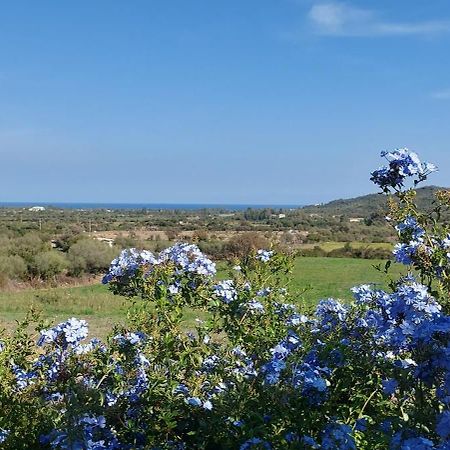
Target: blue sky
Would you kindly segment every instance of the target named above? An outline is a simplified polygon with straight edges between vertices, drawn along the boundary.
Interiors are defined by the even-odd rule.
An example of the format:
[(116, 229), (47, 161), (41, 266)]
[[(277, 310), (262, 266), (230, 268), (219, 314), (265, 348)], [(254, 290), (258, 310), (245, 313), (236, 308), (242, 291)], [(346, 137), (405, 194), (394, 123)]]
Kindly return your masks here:
[(406, 146), (438, 165), (441, 171), (430, 179), (430, 183), (450, 186), (450, 1), (369, 1), (243, 0), (214, 1), (206, 0), (78, 0), (74, 2), (17, 0), (3, 3), (0, 19), (0, 201), (185, 202), (228, 203), (312, 203), (376, 191), (368, 180), (370, 171), (380, 165), (379, 151)]

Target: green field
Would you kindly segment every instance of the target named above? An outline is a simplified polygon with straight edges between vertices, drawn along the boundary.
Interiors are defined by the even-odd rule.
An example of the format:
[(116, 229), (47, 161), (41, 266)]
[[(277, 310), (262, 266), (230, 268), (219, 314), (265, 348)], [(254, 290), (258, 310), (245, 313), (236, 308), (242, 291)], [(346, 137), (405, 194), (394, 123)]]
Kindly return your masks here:
[[(303, 244), (299, 245), (299, 249), (312, 249), (315, 247), (319, 247), (325, 251), (329, 252), (330, 251), (342, 248), (347, 244), (343, 242), (331, 241), (327, 241), (329, 242), (311, 243)], [(356, 241), (347, 242), (354, 248), (367, 248), (376, 249), (380, 248), (390, 250), (393, 248), (393, 244), (389, 243), (371, 243)]]
[[(44, 317), (59, 321), (73, 316), (85, 319), (89, 322), (92, 336), (104, 337), (115, 323), (125, 321), (128, 301), (121, 297), (112, 295), (105, 286), (99, 284), (79, 287), (27, 290), (12, 293), (0, 292), (0, 328), (13, 329), (17, 320), (23, 319), (31, 305), (42, 311)], [(296, 259), (292, 276), (291, 289), (297, 291), (307, 290), (298, 297), (298, 301), (311, 306), (320, 299), (330, 297), (345, 299), (351, 299), (350, 288), (356, 284), (367, 283), (379, 283), (385, 286), (385, 277), (373, 268), (374, 264), (385, 263), (380, 260), (371, 260), (344, 258), (301, 257)], [(393, 266), (391, 273), (393, 277), (398, 276), (403, 268), (399, 266)]]

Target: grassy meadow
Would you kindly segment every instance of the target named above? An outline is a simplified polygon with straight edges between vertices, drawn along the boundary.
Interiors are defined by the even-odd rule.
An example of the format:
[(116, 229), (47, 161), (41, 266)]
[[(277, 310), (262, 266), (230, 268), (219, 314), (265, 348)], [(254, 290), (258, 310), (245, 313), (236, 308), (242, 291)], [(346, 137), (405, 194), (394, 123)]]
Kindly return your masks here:
[[(91, 336), (105, 337), (114, 323), (125, 321), (129, 301), (119, 296), (115, 296), (108, 291), (107, 287), (100, 284), (79, 287), (62, 287), (47, 289), (26, 290), (14, 292), (0, 292), (0, 327), (10, 330), (14, 328), (17, 320), (23, 319), (31, 305), (41, 311), (43, 316), (56, 322), (61, 321), (73, 316), (85, 319), (90, 323)], [(319, 299), (333, 297), (347, 300), (351, 298), (350, 288), (355, 285), (363, 283), (376, 283), (382, 286), (386, 286), (386, 280), (383, 274), (374, 269), (374, 265), (385, 263), (381, 260), (370, 260), (351, 258), (300, 257), (295, 260), (290, 286), (291, 291), (302, 292), (298, 297), (298, 301), (310, 306), (315, 304)], [(394, 264), (390, 270), (393, 277), (398, 276), (404, 268)], [(219, 277), (226, 276), (224, 271), (219, 271)], [(194, 316), (187, 312), (187, 321)]]
[[(347, 244), (343, 242), (333, 241), (326, 241), (328, 242), (312, 243), (306, 243), (298, 245), (298, 249), (312, 249), (315, 247), (319, 247), (323, 250), (328, 252), (334, 250), (342, 248)], [(376, 249), (381, 248), (391, 250), (394, 244), (388, 243), (379, 243), (377, 242), (371, 243), (356, 241), (347, 242), (354, 248), (367, 248)]]

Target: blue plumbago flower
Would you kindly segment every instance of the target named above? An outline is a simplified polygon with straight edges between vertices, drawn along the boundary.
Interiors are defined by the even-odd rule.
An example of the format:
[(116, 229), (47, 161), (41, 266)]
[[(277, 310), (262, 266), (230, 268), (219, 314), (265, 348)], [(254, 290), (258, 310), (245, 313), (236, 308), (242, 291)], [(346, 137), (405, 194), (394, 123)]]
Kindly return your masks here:
[(246, 309), (252, 313), (254, 313), (263, 314), (265, 311), (264, 305), (262, 303), (255, 299), (252, 299), (245, 304)]
[(80, 342), (88, 336), (88, 328), (85, 320), (80, 320), (72, 317), (65, 322), (61, 323), (50, 329), (41, 331), (37, 344), (40, 346), (47, 344), (54, 344), (64, 349), (77, 346)]
[(426, 438), (416, 435), (416, 433), (410, 430), (406, 430), (404, 431), (400, 431), (394, 434), (391, 441), (391, 448), (394, 450), (431, 450), (435, 449), (434, 443), (430, 440)]
[(18, 366), (13, 364), (12, 369), (16, 379), (17, 388), (20, 390), (24, 389), (33, 384), (35, 379), (36, 379), (37, 375), (35, 372), (31, 371), (29, 372), (25, 371)]
[(41, 436), (40, 440), (41, 444), (48, 445), (53, 449), (60, 449), (75, 450), (90, 449), (95, 450), (106, 449), (110, 450), (123, 448), (116, 436), (114, 430), (108, 427), (104, 416), (84, 415), (79, 418), (69, 427), (70, 433), (66, 429), (54, 430), (47, 435)]
[(239, 448), (241, 450), (246, 450), (251, 448), (255, 446), (257, 446), (260, 448), (262, 448), (270, 450), (272, 447), (270, 443), (259, 438), (255, 437), (250, 439), (249, 439), (242, 444)]
[(415, 184), (426, 179), (430, 173), (437, 171), (437, 167), (430, 163), (422, 163), (416, 153), (410, 151), (406, 148), (397, 149), (392, 152), (381, 152), (381, 156), (386, 158), (388, 162), (388, 166), (384, 166), (371, 173), (371, 181), (380, 186), (385, 192), (392, 188), (401, 188), (404, 184), (406, 177), (414, 177)]
[(186, 403), (190, 405), (195, 407), (199, 407), (202, 406), (202, 402), (199, 397), (189, 397), (186, 399)]
[(447, 234), (446, 239), (445, 237), (442, 241), (442, 247), (446, 249), (450, 249), (450, 234)]
[(357, 431), (365, 432), (367, 429), (367, 419), (365, 418), (360, 418), (356, 420), (354, 428)]
[(313, 449), (317, 449), (320, 448), (320, 447), (316, 441), (315, 439), (310, 436), (304, 435), (301, 440), (302, 444), (308, 447)]
[(356, 449), (356, 445), (354, 440), (352, 436), (352, 430), (350, 426), (334, 422), (327, 425), (322, 433), (321, 448), (325, 450), (352, 450)]
[(280, 380), (281, 372), (286, 368), (286, 364), (284, 360), (273, 358), (272, 360), (262, 366), (262, 372), (265, 377), (264, 379), (267, 384), (271, 385), (275, 384)]
[(5, 430), (7, 429), (0, 428), (0, 443), (4, 443), (6, 440), (10, 432), (10, 430)]
[(175, 295), (179, 293), (180, 291), (180, 284), (179, 282), (175, 282), (175, 283), (169, 285), (167, 289), (170, 294)]
[(164, 250), (159, 255), (158, 260), (160, 263), (167, 262), (171, 262), (180, 270), (186, 273), (193, 273), (205, 276), (212, 276), (216, 274), (216, 267), (214, 263), (204, 255), (196, 245), (185, 243), (178, 243)]
[(390, 378), (392, 379), (382, 380), (382, 385), (384, 394), (388, 395), (392, 395), (398, 387), (398, 381), (394, 379)]
[(211, 401), (209, 400), (205, 400), (207, 401), (204, 401), (202, 406), (203, 408), (204, 409), (209, 411), (213, 409), (213, 405)]
[[(232, 349), (231, 353), (235, 358), (234, 363), (235, 365), (232, 371), (234, 374), (245, 379), (248, 379), (256, 377), (258, 373), (255, 367), (254, 362), (252, 358), (248, 357), (244, 349), (240, 346), (237, 346)], [(223, 386), (225, 390), (227, 386)]]
[[(180, 275), (183, 273), (189, 273), (209, 277), (215, 275), (216, 271), (215, 264), (203, 254), (196, 245), (184, 243), (178, 243), (164, 250), (156, 257), (150, 252), (146, 250), (140, 251), (133, 248), (122, 251), (118, 258), (114, 259), (111, 263), (108, 273), (104, 277), (102, 281), (105, 285), (114, 280), (121, 280), (122, 277), (129, 277), (135, 274), (139, 268), (145, 268), (147, 273), (151, 272), (153, 266), (166, 263), (170, 263), (175, 266), (174, 273)], [(170, 289), (174, 290), (177, 286), (176, 283)]]
[(263, 262), (267, 262), (270, 260), (274, 253), (273, 251), (263, 250), (265, 249), (261, 249), (257, 251), (257, 253), (256, 258)]
[(401, 450), (425, 450), (429, 449), (431, 450), (435, 449), (434, 444), (432, 441), (426, 438), (422, 437), (415, 437), (417, 438), (412, 438), (404, 440), (401, 445)]
[(264, 375), (264, 381), (268, 384), (275, 384), (279, 381), (282, 371), (285, 369), (286, 365), (285, 359), (295, 350), (301, 346), (301, 342), (297, 335), (293, 331), (289, 331), (287, 337), (270, 350), (273, 358), (262, 366), (261, 370)]
[(330, 373), (329, 367), (322, 367), (316, 357), (315, 352), (310, 352), (310, 354), (306, 356), (303, 363), (294, 367), (292, 377), (293, 383), (296, 388), (300, 389), (303, 396), (311, 405), (318, 405), (326, 399), (330, 382), (324, 377)]
[(412, 240), (408, 243), (397, 243), (394, 247), (393, 254), (397, 262), (405, 265), (409, 265), (413, 263), (416, 256), (419, 250), (424, 252), (428, 254), (432, 254), (432, 250), (424, 244), (423, 238), (417, 238), (416, 240)]
[(270, 286), (269, 288), (264, 288), (256, 292), (256, 295), (260, 297), (264, 297), (270, 294), (271, 290)]
[(119, 256), (112, 261), (108, 273), (103, 278), (102, 283), (106, 284), (116, 278), (133, 275), (140, 266), (158, 264), (158, 261), (152, 253), (146, 250), (141, 252), (134, 248), (130, 249), (126, 249), (121, 252)]
[(216, 355), (210, 355), (203, 360), (202, 367), (202, 371), (206, 372), (210, 372), (217, 367), (220, 362), (220, 358)]
[(284, 438), (288, 443), (299, 442), (300, 438), (300, 436), (295, 432), (289, 432), (284, 435)]
[(292, 304), (284, 303), (274, 303), (275, 308), (275, 312), (280, 318), (284, 318), (286, 325), (291, 326), (297, 326), (301, 324), (305, 324), (309, 322), (309, 318), (306, 316), (299, 313), (296, 305)]
[(182, 384), (180, 384), (174, 389), (174, 393), (179, 393), (184, 395), (187, 396), (189, 395), (189, 389), (186, 385)]
[(365, 285), (354, 286), (356, 287), (351, 288), (351, 290), (355, 299), (358, 304), (362, 304), (370, 302), (372, 299), (373, 294), (373, 290), (371, 286), (367, 284), (363, 284)]
[[(397, 356), (406, 350), (411, 350), (422, 344), (423, 340), (430, 336), (430, 327), (434, 328), (439, 322), (441, 328), (445, 328), (446, 322), (441, 322), (441, 307), (429, 293), (427, 287), (415, 282), (410, 282), (399, 285), (396, 291), (390, 294), (380, 290), (373, 291), (371, 296), (368, 292), (364, 298), (369, 309), (363, 318), (365, 323), (373, 330), (373, 336), (375, 343), (384, 345)], [(364, 325), (363, 321), (357, 321), (356, 325)]]
[(320, 301), (316, 309), (315, 314), (320, 320), (321, 326), (321, 331), (327, 331), (333, 329), (338, 325), (344, 325), (348, 312), (348, 308), (337, 301), (331, 298)]
[(146, 338), (145, 334), (141, 332), (126, 332), (125, 334), (120, 334), (116, 335), (113, 339), (120, 345), (123, 346), (130, 345), (132, 346), (140, 344), (144, 342)]
[(106, 352), (106, 347), (99, 339), (95, 338), (92, 338), (89, 343), (85, 344), (79, 344), (75, 347), (74, 348), (74, 353), (78, 355), (82, 355), (90, 353), (94, 351), (95, 350), (99, 350), (103, 352)]
[(413, 241), (421, 237), (425, 234), (425, 230), (418, 224), (416, 219), (411, 216), (407, 216), (403, 222), (398, 223), (395, 227), (401, 236), (407, 234)]
[(450, 411), (448, 410), (443, 412), (438, 416), (438, 417), (436, 425), (436, 431), (439, 436), (443, 439), (447, 439), (450, 438)]
[(387, 419), (380, 423), (379, 427), (382, 432), (386, 434), (390, 433), (392, 429), (392, 421), (388, 419)]
[[(441, 245), (443, 249), (448, 250), (450, 250), (450, 238), (450, 234), (446, 234), (448, 235), (442, 240)], [(450, 263), (450, 251), (448, 251), (446, 255)]]
[(227, 304), (237, 299), (237, 293), (236, 289), (232, 280), (224, 280), (213, 286), (214, 294), (225, 303)]

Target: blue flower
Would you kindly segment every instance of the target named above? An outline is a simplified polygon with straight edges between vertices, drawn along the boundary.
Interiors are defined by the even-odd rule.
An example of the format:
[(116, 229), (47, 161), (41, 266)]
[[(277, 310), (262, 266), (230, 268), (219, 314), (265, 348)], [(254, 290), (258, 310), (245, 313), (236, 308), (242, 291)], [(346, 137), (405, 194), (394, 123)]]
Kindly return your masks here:
[(322, 435), (321, 448), (325, 450), (356, 450), (356, 445), (352, 435), (352, 429), (347, 425), (334, 422), (327, 425), (324, 430)]
[(406, 177), (414, 177), (415, 184), (426, 179), (430, 173), (437, 171), (436, 166), (430, 163), (422, 163), (416, 153), (410, 151), (406, 148), (397, 149), (392, 152), (382, 152), (381, 156), (386, 158), (388, 162), (388, 166), (384, 166), (371, 173), (371, 181), (380, 186), (385, 191), (389, 191), (389, 188), (401, 188), (404, 184)]
[(414, 217), (408, 215), (404, 221), (397, 224), (395, 228), (399, 233), (401, 235), (407, 234), (411, 240), (415, 240), (421, 237), (425, 234), (425, 230), (419, 225)]
[(202, 405), (205, 410), (211, 410), (213, 409), (213, 405), (210, 400), (207, 400), (203, 402), (203, 405)]
[(190, 397), (186, 399), (186, 402), (190, 405), (195, 407), (199, 407), (202, 406), (202, 401), (197, 397)]
[(259, 446), (265, 449), (271, 450), (272, 446), (268, 442), (256, 437), (254, 437), (244, 442), (239, 448), (241, 450), (246, 450), (251, 448), (255, 446)]
[(304, 435), (301, 440), (302, 444), (303, 444), (308, 447), (315, 449), (316, 449), (320, 448), (318, 444), (315, 439), (310, 436)]
[(227, 304), (237, 299), (237, 293), (236, 289), (232, 280), (224, 280), (213, 286), (213, 290), (215, 295), (219, 298), (225, 303)]
[(439, 436), (443, 439), (446, 439), (450, 437), (450, 411), (446, 411), (442, 412), (438, 417), (437, 423), (436, 426), (436, 431)]
[(86, 338), (88, 334), (88, 329), (86, 321), (73, 318), (61, 323), (50, 329), (41, 331), (37, 344), (41, 346), (52, 343), (57, 345), (64, 349), (68, 348), (69, 346), (74, 347), (78, 345), (80, 341)]
[(7, 429), (0, 428), (0, 443), (4, 443), (5, 442), (7, 438), (10, 433), (10, 430), (5, 430)]
[(363, 418), (360, 418), (356, 420), (355, 425), (355, 430), (359, 431), (364, 432), (367, 430), (367, 419)]
[(271, 251), (261, 249), (257, 251), (257, 254), (256, 258), (263, 262), (267, 262), (270, 260), (274, 253), (275, 252)]

